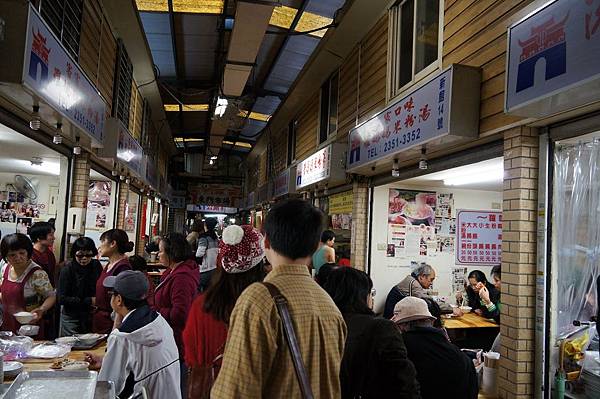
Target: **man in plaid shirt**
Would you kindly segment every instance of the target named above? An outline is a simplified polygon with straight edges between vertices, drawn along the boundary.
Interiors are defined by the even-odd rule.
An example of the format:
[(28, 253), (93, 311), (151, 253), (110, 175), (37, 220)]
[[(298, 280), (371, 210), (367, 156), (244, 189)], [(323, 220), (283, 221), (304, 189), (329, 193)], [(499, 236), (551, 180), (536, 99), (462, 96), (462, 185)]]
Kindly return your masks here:
[[(346, 327), (342, 316), (331, 298), (312, 279), (308, 266), (319, 242), (322, 229), (322, 212), (303, 200), (288, 200), (274, 206), (268, 215), (264, 224), (266, 256), (274, 270), (268, 274), (265, 281), (275, 285), (286, 298), (302, 356), (315, 398), (339, 398), (341, 394), (339, 373), (346, 335)], [(246, 289), (239, 298), (232, 313), (222, 367), (211, 393), (211, 398), (300, 398), (301, 393), (288, 346), (284, 336), (283, 326), (273, 299), (264, 285), (256, 283)]]

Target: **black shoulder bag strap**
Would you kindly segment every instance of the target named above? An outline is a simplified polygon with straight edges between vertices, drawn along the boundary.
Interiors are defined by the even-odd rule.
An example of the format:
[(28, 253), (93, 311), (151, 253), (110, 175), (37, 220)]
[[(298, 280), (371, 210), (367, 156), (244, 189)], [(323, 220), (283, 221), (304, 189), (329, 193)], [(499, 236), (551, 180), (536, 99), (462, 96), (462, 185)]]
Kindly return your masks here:
[(296, 335), (287, 304), (287, 300), (281, 293), (277, 287), (270, 283), (265, 282), (261, 283), (267, 288), (274, 301), (280, 316), (281, 317), (285, 335), (293, 362), (294, 367), (301, 390), (303, 399), (312, 399), (314, 398), (308, 376), (301, 355)]

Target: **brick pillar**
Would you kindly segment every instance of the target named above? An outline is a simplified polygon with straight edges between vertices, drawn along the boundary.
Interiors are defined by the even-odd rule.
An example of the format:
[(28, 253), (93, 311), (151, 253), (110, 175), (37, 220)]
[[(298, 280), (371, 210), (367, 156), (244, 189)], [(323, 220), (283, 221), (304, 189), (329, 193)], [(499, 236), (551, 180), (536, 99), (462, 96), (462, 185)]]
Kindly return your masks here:
[(126, 205), (128, 200), (129, 190), (129, 185), (123, 181), (119, 185), (118, 203), (117, 220), (117, 228), (122, 229), (124, 228), (125, 215)]
[(534, 392), (535, 349), (534, 345), (536, 269), (536, 215), (538, 164), (538, 139), (536, 130), (526, 127), (519, 127), (504, 132), (504, 157), (503, 226), (501, 309), (501, 359), (498, 377), (499, 397), (503, 399), (522, 398), (531, 398)]
[(145, 211), (148, 204), (148, 197), (142, 193), (141, 197), (139, 213), (139, 227), (137, 236), (136, 241), (136, 251), (137, 255), (144, 256), (144, 248), (145, 244), (143, 239), (146, 220), (146, 215)]
[[(73, 163), (73, 183), (71, 188), (70, 205), (72, 207), (80, 207), (87, 208), (87, 204), (90, 178), (90, 168), (89, 153), (85, 152), (75, 156)], [(85, 219), (85, 212), (84, 217)]]
[(368, 182), (363, 179), (353, 182), (353, 207), (352, 220), (351, 243), (351, 258), (352, 266), (360, 270), (365, 270), (367, 265), (368, 225), (369, 203), (368, 204), (369, 191)]

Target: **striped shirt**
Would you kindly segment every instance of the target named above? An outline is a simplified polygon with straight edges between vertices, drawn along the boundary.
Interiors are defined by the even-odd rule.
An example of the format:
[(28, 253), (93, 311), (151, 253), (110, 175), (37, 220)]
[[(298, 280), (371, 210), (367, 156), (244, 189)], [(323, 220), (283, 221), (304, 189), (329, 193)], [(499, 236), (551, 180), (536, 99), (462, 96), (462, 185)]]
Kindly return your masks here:
[[(211, 398), (301, 398), (301, 393), (279, 315), (272, 298), (264, 285), (256, 283), (244, 291), (238, 300), (232, 314), (223, 364), (211, 393)], [(346, 334), (346, 327), (342, 316), (328, 294), (317, 285), (311, 277), (307, 267), (303, 265), (282, 265), (277, 267), (264, 279), (277, 287), (286, 298), (298, 340), (300, 349), (315, 398), (339, 398), (341, 394), (339, 374)]]

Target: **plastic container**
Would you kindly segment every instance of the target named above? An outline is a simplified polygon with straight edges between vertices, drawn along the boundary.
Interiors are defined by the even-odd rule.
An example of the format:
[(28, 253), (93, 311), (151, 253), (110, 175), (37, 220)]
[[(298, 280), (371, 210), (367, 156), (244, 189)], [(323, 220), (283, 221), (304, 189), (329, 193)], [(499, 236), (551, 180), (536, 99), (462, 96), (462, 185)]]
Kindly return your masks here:
[(483, 393), (488, 396), (496, 397), (497, 393), (497, 369), (484, 366), (483, 368), (482, 389)]

